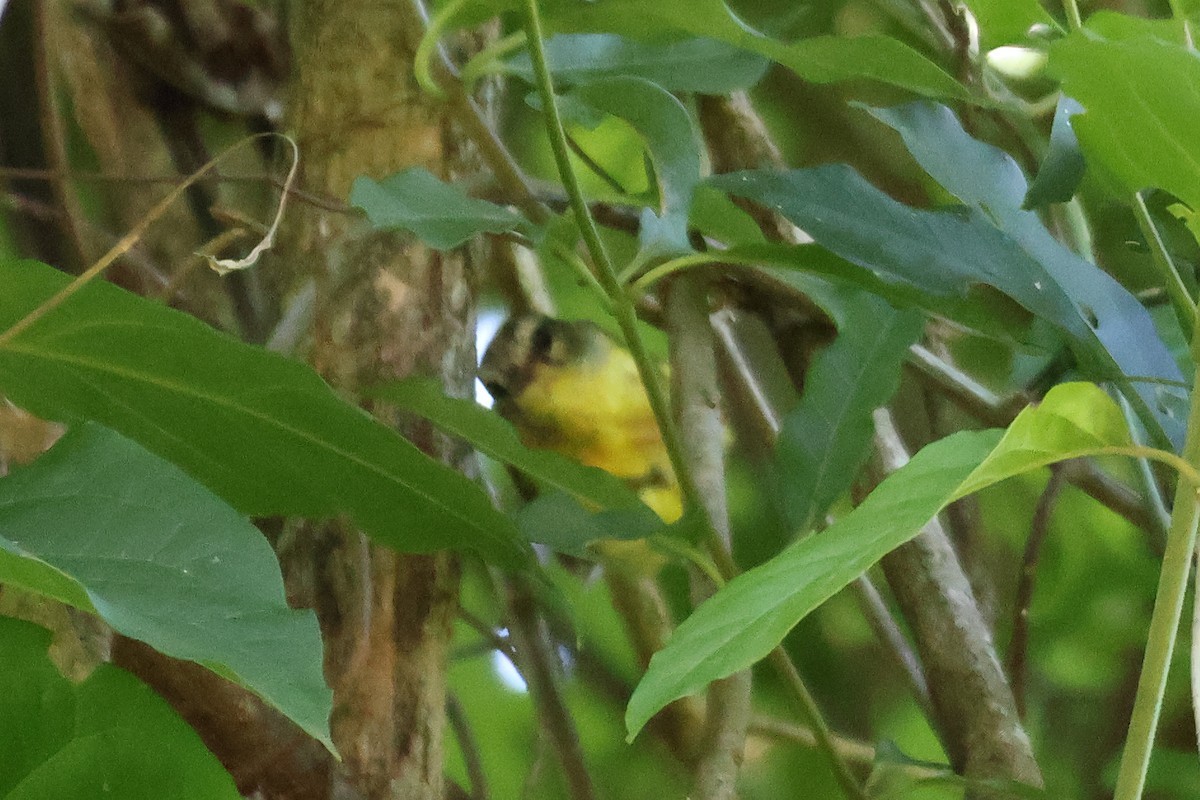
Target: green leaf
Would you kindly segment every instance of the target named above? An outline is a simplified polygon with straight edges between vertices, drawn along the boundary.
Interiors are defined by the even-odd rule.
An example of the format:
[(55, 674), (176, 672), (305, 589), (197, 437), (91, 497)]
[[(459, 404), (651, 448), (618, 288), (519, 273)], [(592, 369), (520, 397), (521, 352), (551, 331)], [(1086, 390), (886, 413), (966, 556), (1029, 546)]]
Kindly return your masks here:
[(641, 539), (665, 532), (667, 526), (653, 511), (644, 505), (595, 511), (590, 511), (581, 506), (575, 496), (557, 491), (540, 495), (521, 509), (517, 516), (518, 526), (529, 540), (549, 546), (555, 551), (584, 558), (593, 558), (586, 545), (596, 541)]
[(1195, 134), (1195, 121), (1200, 113), (1200, 93), (1186, 89), (1200, 84), (1200, 60), (1182, 46), (1147, 37), (1120, 41), (1103, 41), (1079, 31), (1051, 48), (1050, 72), (1061, 79), (1064, 90), (1082, 104), (1086, 110), (1071, 120), (1086, 158), (1117, 178), (1128, 192), (1154, 187), (1167, 190), (1193, 208), (1200, 208), (1200, 143)]
[[(623, 76), (644, 78), (670, 91), (722, 94), (754, 86), (764, 74), (769, 63), (765, 58), (719, 41), (705, 38), (687, 38), (676, 41), (647, 44), (613, 34), (584, 33), (552, 36), (545, 43), (548, 64), (557, 82), (570, 85)], [(532, 84), (534, 79), (530, 56), (523, 52), (505, 64), (506, 71)]]
[(149, 688), (118, 668), (101, 663), (83, 683), (74, 686), (59, 673), (47, 656), (50, 632), (22, 621), (0, 617), (0, 742), (0, 796), (10, 800), (39, 800), (76, 797), (113, 797), (125, 800), (236, 800), (241, 797), (232, 779), (191, 728)]
[(768, 654), (801, 619), (864, 572), (889, 551), (909, 540), (949, 501), (957, 487), (991, 451), (1001, 435), (996, 431), (959, 433), (923, 448), (905, 468), (888, 477), (857, 509), (819, 534), (807, 537), (765, 563), (730, 581), (677, 628), (663, 649), (654, 655), (626, 710), (626, 724), (631, 738), (659, 710), (674, 700), (698, 691), (710, 682), (748, 667)]
[(627, 121), (644, 140), (655, 171), (660, 197), (660, 217), (647, 219), (648, 211), (643, 214), (642, 249), (657, 255), (691, 250), (686, 232), (692, 193), (700, 178), (700, 136), (690, 115), (678, 99), (657, 85), (641, 78), (613, 78), (579, 86), (571, 92), (570, 97)]
[[(261, 533), (242, 516), (180, 470), (119, 435), (94, 424), (76, 425), (39, 460), (0, 481), (0, 580), (97, 613), (119, 633), (143, 641), (168, 656), (199, 662), (256, 693), (332, 750), (327, 723), (333, 699), (323, 680), (321, 635), (313, 612), (289, 609), (276, 557)], [(37, 575), (18, 567), (29, 562), (41, 568)], [(72, 584), (70, 592), (61, 590), (64, 579)]]
[[(9, 339), (0, 342), (0, 393), (41, 417), (65, 420), (93, 419), (120, 432), (182, 468), (245, 514), (326, 517), (345, 514), (380, 543), (405, 551), (429, 551), (444, 548), (470, 549), (503, 566), (516, 568), (526, 563), (528, 553), (510, 520), (495, 510), (485, 493), (465, 477), (428, 456), (387, 427), (341, 399), (307, 366), (231, 339), (188, 316), (100, 282), (92, 282)], [(0, 260), (0, 331), (5, 331), (62, 289), (71, 278), (42, 264)]]
[(471, 401), (447, 397), (439, 383), (429, 379), (413, 378), (376, 387), (370, 394), (426, 418), (440, 429), (464, 440), (493, 459), (515, 467), (541, 483), (601, 508), (645, 508), (634, 491), (618, 478), (603, 470), (585, 465), (553, 451), (529, 448), (522, 444), (514, 428), (498, 414)]
[(560, 0), (546, 5), (545, 14), (549, 26), (558, 32), (610, 32), (653, 43), (666, 35), (687, 34), (715, 39), (774, 60), (792, 70), (806, 80), (821, 83), (864, 78), (910, 90), (928, 97), (966, 98), (967, 91), (944, 71), (919, 53), (896, 39), (874, 35), (855, 37), (828, 36), (814, 37), (789, 44), (760, 34), (735, 16), (722, 0), (664, 0), (649, 4), (636, 0), (608, 0), (602, 3), (583, 3)]
[(1071, 117), (1081, 112), (1083, 108), (1075, 100), (1064, 95), (1059, 99), (1052, 126), (1049, 149), (1033, 182), (1029, 187), (1022, 207), (1026, 209), (1037, 208), (1053, 202), (1068, 202), (1075, 193), (1084, 175), (1086, 166), (1071, 124)]
[(1133, 446), (1124, 414), (1104, 391), (1091, 383), (1069, 383), (1054, 387), (1039, 404), (1023, 410), (1010, 425), (996, 450), (964, 481), (955, 494), (956, 500), (1010, 477), (1069, 458), (1093, 453), (1104, 448)]
[[(716, 176), (706, 183), (775, 209), (809, 233), (819, 244), (887, 281), (899, 283), (929, 295), (965, 295), (974, 284), (991, 286), (1066, 333), (1082, 369), (1099, 380), (1119, 380), (1124, 375), (1180, 381), (1182, 376), (1158, 334), (1146, 309), (1113, 278), (1068, 250), (1051, 236), (1034, 213), (1019, 208), (1028, 189), (1017, 165), (1003, 152), (968, 137), (948, 109), (923, 102), (890, 109), (875, 109), (871, 112), (900, 132), (913, 155), (935, 179), (969, 206), (963, 210), (931, 211), (909, 208), (877, 189), (845, 164), (785, 172), (755, 171)], [(1141, 382), (1129, 388), (1128, 396), (1142, 412), (1156, 442), (1181, 444), (1186, 403), (1178, 389)]]
[(978, 24), (981, 49), (986, 51), (998, 46), (1024, 43), (1028, 41), (1028, 33), (1031, 27), (1040, 24), (1058, 28), (1057, 24), (1037, 0), (966, 0), (966, 5)]
[(411, 232), (432, 248), (445, 251), (458, 246), (480, 233), (505, 233), (525, 227), (526, 221), (521, 215), (490, 202), (469, 197), (459, 187), (443, 182), (422, 167), (412, 167), (380, 181), (361, 176), (355, 179), (350, 194), (350, 203), (366, 212), (373, 226), (380, 229), (397, 229)]
[[(1116, 380), (1139, 414), (1157, 444), (1182, 448), (1187, 401), (1184, 390), (1140, 381), (1131, 385), (1120, 380), (1121, 375), (1181, 381), (1183, 376), (1157, 333), (1150, 315), (1141, 303), (1114, 278), (1069, 250), (1052, 236), (1035, 213), (1020, 208), (1027, 193), (1026, 180), (1015, 162), (1005, 152), (970, 137), (950, 110), (930, 103), (915, 103), (904, 106), (870, 112), (899, 132), (911, 153), (934, 179), (987, 220), (1034, 261), (1034, 271), (1011, 269), (995, 286), (1045, 320), (1063, 329), (1075, 342), (1074, 352), (1088, 375), (1099, 380)], [(1072, 310), (1066, 315), (1048, 315), (1039, 311), (1039, 302), (1047, 295), (1055, 295), (1055, 305), (1069, 304)]]
[(886, 478), (862, 504), (821, 533), (802, 539), (765, 563), (732, 580), (678, 627), (664, 648), (655, 654), (626, 711), (626, 724), (631, 739), (656, 712), (674, 700), (693, 693), (714, 681), (746, 668), (767, 655), (802, 618), (861, 575), (887, 553), (914, 537), (934, 515), (954, 500), (1024, 470), (1095, 452), (1098, 447), (1117, 446), (1128, 442), (1116, 403), (1091, 384), (1063, 384), (1052, 389), (1040, 404), (1023, 410), (1006, 434), (1001, 431), (960, 432), (924, 447), (907, 465)]
[(818, 353), (806, 378), (804, 393), (799, 404), (785, 415), (776, 448), (776, 456), (783, 479), (783, 499), (793, 530), (807, 531), (856, 480), (858, 472), (870, 452), (873, 432), (872, 412), (890, 400), (898, 385), (899, 375), (910, 345), (919, 339), (923, 330), (923, 315), (912, 311), (898, 312), (876, 296), (854, 291), (844, 300), (845, 318), (839, 321), (839, 334), (833, 344)]

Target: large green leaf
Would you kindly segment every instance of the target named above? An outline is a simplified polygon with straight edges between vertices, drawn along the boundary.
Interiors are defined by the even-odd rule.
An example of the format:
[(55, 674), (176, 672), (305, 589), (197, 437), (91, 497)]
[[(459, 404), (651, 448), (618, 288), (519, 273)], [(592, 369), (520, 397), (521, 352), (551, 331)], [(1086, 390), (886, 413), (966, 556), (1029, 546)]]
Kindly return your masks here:
[(470, 197), (459, 187), (443, 182), (422, 167), (412, 167), (380, 181), (361, 176), (355, 179), (350, 194), (350, 203), (364, 210), (375, 228), (410, 231), (432, 248), (442, 250), (454, 248), (480, 233), (502, 233), (515, 230), (527, 224), (522, 216), (499, 205)]
[(913, 311), (897, 312), (879, 297), (857, 291), (845, 298), (843, 318), (838, 320), (839, 334), (833, 343), (818, 354), (805, 380), (805, 391), (798, 405), (785, 415), (775, 452), (783, 479), (783, 499), (793, 529), (806, 532), (827, 511), (831, 504), (851, 486), (870, 451), (873, 429), (871, 413), (888, 401), (895, 392), (909, 346), (919, 338), (923, 330), (923, 316)]
[[(462, 475), (432, 459), (390, 429), (339, 398), (308, 366), (233, 340), (186, 315), (95, 281), (0, 344), (0, 393), (42, 417), (65, 420), (92, 419), (117, 430), (191, 474), (246, 515), (288, 514), (319, 517), (347, 514), (377, 541), (406, 552), (463, 547), (510, 568), (523, 564), (528, 554), (511, 521), (494, 509), (485, 493)], [(0, 261), (0, 332), (4, 332), (62, 289), (70, 278), (36, 262)]]
[(641, 78), (610, 78), (576, 87), (569, 97), (627, 121), (645, 141), (654, 169), (660, 195), (660, 215), (654, 218), (649, 211), (644, 212), (639, 236), (643, 250), (658, 254), (690, 251), (687, 229), (692, 194), (701, 177), (700, 137), (691, 116), (679, 100), (661, 87)]
[[(622, 76), (644, 78), (670, 91), (722, 94), (754, 86), (766, 71), (769, 62), (761, 56), (713, 39), (693, 38), (650, 44), (613, 34), (584, 33), (552, 36), (545, 41), (547, 60), (557, 83), (569, 85)], [(526, 52), (506, 62), (505, 70), (530, 83), (534, 81), (531, 59)]]
[(1008, 431), (961, 432), (924, 447), (908, 464), (885, 479), (859, 507), (821, 533), (799, 541), (764, 564), (737, 577), (711, 597), (677, 628), (665, 647), (654, 656), (626, 711), (626, 723), (631, 737), (659, 710), (674, 700), (702, 689), (710, 682), (746, 668), (767, 655), (800, 620), (863, 573), (887, 553), (914, 537), (928, 521), (951, 501), (1024, 470), (1094, 452), (1100, 447), (1128, 445), (1129, 439), (1115, 402), (1092, 384), (1063, 384), (1051, 390), (1040, 404), (1023, 410)]
[[(1084, 371), (1099, 380), (1119, 380), (1124, 375), (1180, 381), (1182, 376), (1144, 307), (1113, 278), (1068, 250), (1051, 236), (1034, 213), (1020, 209), (1028, 187), (1017, 165), (1004, 152), (968, 137), (948, 109), (923, 103), (872, 111), (899, 131), (915, 157), (935, 179), (967, 204), (967, 208), (944, 211), (919, 210), (903, 205), (877, 189), (848, 166), (836, 165), (787, 172), (757, 171), (729, 174), (710, 179), (708, 183), (775, 209), (807, 231), (822, 246), (882, 278), (933, 295), (965, 295), (974, 284), (992, 286), (1065, 333)], [(1140, 382), (1128, 391), (1131, 400), (1140, 405), (1157, 441), (1181, 443), (1187, 403), (1178, 389)]]
[(1200, 114), (1200, 93), (1189, 89), (1200, 85), (1200, 59), (1185, 47), (1146, 36), (1122, 41), (1104, 41), (1079, 31), (1052, 47), (1049, 70), (1062, 80), (1064, 90), (1082, 104), (1086, 110), (1071, 120), (1086, 157), (1118, 178), (1129, 192), (1152, 187), (1166, 189), (1194, 209), (1200, 208), (1200, 142), (1195, 134), (1195, 122)]
[(153, 691), (119, 668), (101, 664), (78, 686), (65, 679), (46, 656), (51, 633), (32, 624), (0, 617), (0, 742), (0, 796), (8, 800), (45, 800), (49, 798), (115, 797), (124, 800), (236, 800), (241, 797), (232, 779), (197, 736)]
[(609, 32), (653, 42), (667, 35), (684, 33), (719, 40), (777, 61), (806, 80), (822, 83), (859, 78), (871, 79), (933, 97), (965, 98), (967, 91), (939, 67), (916, 51), (896, 39), (874, 35), (855, 37), (823, 36), (787, 43), (762, 35), (737, 18), (721, 0), (661, 0), (652, 4), (636, 0), (606, 0), (600, 3), (581, 3), (569, 0), (546, 4), (547, 23), (557, 32)]
[[(1040, 275), (1032, 275), (1032, 282), (1015, 270), (997, 288), (1049, 322), (1061, 328), (1074, 338), (1076, 355), (1091, 378), (1120, 381), (1122, 375), (1178, 382), (1184, 379), (1143, 305), (1112, 277), (1067, 248), (1052, 236), (1036, 214), (1022, 207), (1029, 188), (1019, 166), (1004, 151), (970, 137), (949, 108), (922, 102), (888, 109), (873, 109), (871, 113), (900, 132), (910, 152), (937, 182), (985, 218), (1033, 260)], [(1165, 384), (1157, 386), (1140, 380), (1121, 389), (1137, 407), (1157, 443), (1181, 447), (1187, 406), (1186, 392)], [(1072, 306), (1067, 316), (1048, 316), (1038, 311), (1037, 303), (1049, 293)]]
[(289, 609), (275, 554), (256, 528), (212, 493), (175, 467), (121, 436), (91, 423), (74, 426), (63, 439), (34, 463), (0, 480), (0, 580), (96, 613), (120, 633), (143, 641), (167, 655), (202, 663), (256, 693), (330, 748), (328, 724), (332, 696), (323, 679), (321, 634), (313, 612)]

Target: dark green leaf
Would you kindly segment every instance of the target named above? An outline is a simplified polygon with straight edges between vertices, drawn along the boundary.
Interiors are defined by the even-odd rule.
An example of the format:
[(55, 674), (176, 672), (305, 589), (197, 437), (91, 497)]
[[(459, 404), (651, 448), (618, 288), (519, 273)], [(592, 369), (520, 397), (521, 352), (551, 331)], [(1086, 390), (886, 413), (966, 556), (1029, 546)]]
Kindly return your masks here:
[[(1020, 209), (1027, 187), (1018, 167), (1005, 153), (968, 137), (951, 113), (943, 107), (917, 103), (892, 109), (877, 109), (872, 112), (900, 132), (913, 155), (934, 178), (969, 206), (951, 211), (919, 211), (894, 201), (845, 165), (831, 165), (808, 170), (743, 172), (711, 178), (709, 183), (777, 210), (834, 253), (888, 280), (900, 282), (927, 294), (963, 296), (972, 285), (982, 284), (994, 287), (1067, 334), (1082, 368), (1100, 380), (1120, 380), (1121, 375), (1158, 377), (1178, 382), (1182, 377), (1141, 304), (1110, 276), (1069, 251), (1051, 236), (1034, 213)], [(1128, 393), (1144, 414), (1158, 442), (1179, 444), (1184, 429), (1178, 390), (1139, 382)]]
[[(648, 44), (613, 34), (586, 33), (551, 36), (545, 43), (548, 62), (556, 81), (563, 84), (585, 83), (604, 78), (626, 76), (641, 77), (672, 91), (723, 94), (753, 86), (765, 72), (769, 62), (765, 58), (719, 41), (703, 38), (689, 38), (676, 41)], [(506, 63), (506, 70), (530, 83), (534, 81), (529, 55), (524, 53)]]
[(1082, 104), (1086, 110), (1071, 121), (1088, 161), (1101, 166), (1120, 181), (1128, 192), (1154, 187), (1167, 190), (1194, 209), (1200, 208), (1200, 143), (1195, 134), (1195, 124), (1200, 114), (1200, 93), (1184, 89), (1200, 85), (1200, 61), (1186, 47), (1147, 37), (1120, 41), (1102, 41), (1079, 31), (1051, 48), (1050, 71), (1062, 80), (1064, 90)]
[(439, 428), (468, 442), (475, 448), (496, 460), (516, 467), (543, 485), (554, 488), (601, 508), (645, 508), (635, 493), (618, 478), (598, 468), (590, 467), (552, 451), (528, 448), (521, 443), (512, 425), (497, 414), (471, 401), (447, 397), (438, 382), (427, 379), (415, 378), (378, 387), (371, 394), (428, 419)]
[(112, 797), (127, 800), (236, 800), (241, 797), (231, 778), (190, 727), (151, 690), (124, 671), (103, 663), (77, 687), (66, 680), (47, 657), (50, 632), (21, 621), (0, 617), (0, 742), (0, 795), (8, 800), (46, 800), (50, 798)]
[[(313, 612), (289, 609), (275, 554), (256, 528), (216, 496), (173, 466), (119, 435), (94, 424), (76, 426), (39, 460), (0, 481), (0, 580), (96, 612), (119, 633), (143, 641), (169, 656), (199, 662), (253, 691), (331, 749), (327, 724), (332, 696), (323, 679), (321, 634)], [(40, 566), (40, 575), (19, 568), (22, 561)], [(62, 579), (71, 581), (70, 591), (63, 592)]]
[(1082, 111), (1082, 106), (1069, 97), (1063, 95), (1058, 102), (1052, 127), (1049, 150), (1039, 170), (1026, 195), (1023, 208), (1038, 208), (1052, 202), (1067, 202), (1075, 193), (1084, 174), (1086, 166), (1071, 124), (1070, 117)]
[(643, 539), (665, 531), (666, 525), (654, 512), (644, 505), (591, 512), (582, 507), (574, 496), (561, 492), (551, 492), (540, 495), (522, 509), (517, 516), (518, 527), (530, 541), (547, 545), (556, 551), (580, 557), (594, 557), (587, 549), (587, 544), (598, 541)]
[[(327, 518), (344, 512), (380, 543), (408, 552), (463, 547), (510, 568), (523, 565), (528, 554), (511, 522), (494, 509), (485, 493), (462, 475), (432, 459), (390, 429), (339, 398), (309, 367), (229, 338), (190, 317), (97, 281), (84, 287), (11, 338), (0, 341), (0, 392), (41, 417), (66, 420), (92, 419), (115, 429), (178, 465), (244, 513), (252, 515), (286, 514)], [(0, 331), (5, 331), (68, 284), (69, 277), (40, 263), (0, 261)]]
[(654, 656), (626, 711), (626, 724), (631, 737), (661, 708), (676, 699), (698, 691), (711, 682), (746, 668), (768, 654), (803, 617), (850, 583), (891, 550), (914, 537), (931, 518), (952, 501), (1025, 470), (1056, 461), (1095, 453), (1101, 448), (1128, 444), (1128, 430), (1114, 422), (1121, 415), (1114, 402), (1093, 384), (1057, 385), (1039, 405), (1024, 409), (1007, 431), (960, 432), (922, 448), (908, 464), (885, 479), (860, 506), (819, 534), (804, 538), (767, 562), (735, 578), (701, 606), (673, 634), (667, 645)]
[(762, 35), (737, 18), (721, 0), (665, 0), (649, 4), (636, 0), (608, 0), (602, 3), (584, 3), (563, 0), (547, 4), (545, 13), (549, 25), (558, 32), (610, 32), (649, 42), (659, 41), (666, 35), (686, 34), (718, 40), (776, 61), (806, 80), (822, 83), (851, 79), (864, 78), (911, 90), (925, 96), (963, 98), (968, 94), (957, 82), (931, 61), (896, 39), (875, 35), (855, 37), (825, 36), (806, 39), (790, 44)]
[(689, 251), (687, 228), (692, 192), (700, 179), (700, 137), (690, 115), (677, 98), (657, 85), (640, 78), (612, 78), (576, 87), (569, 96), (627, 121), (646, 142), (647, 149), (654, 166), (660, 195), (660, 218), (643, 220), (642, 249), (657, 254)]
[[(1181, 381), (1182, 376), (1141, 303), (1113, 278), (1057, 241), (1034, 213), (1020, 208), (1028, 188), (1018, 165), (1005, 152), (970, 137), (949, 109), (924, 102), (888, 109), (874, 109), (871, 113), (897, 130), (922, 167), (945, 188), (974, 209), (1032, 261), (1032, 269), (1015, 266), (996, 287), (1045, 320), (1063, 329), (1073, 340), (1075, 352), (1085, 373), (1098, 380), (1116, 380), (1133, 405), (1157, 444), (1182, 447), (1187, 400), (1184, 390), (1140, 381), (1130, 384), (1120, 381), (1121, 375)], [(1071, 312), (1048, 316), (1039, 308), (1047, 295), (1054, 295), (1054, 305), (1069, 304)]]
[(898, 312), (878, 297), (862, 292), (851, 292), (844, 300), (845, 319), (839, 321), (839, 334), (834, 342), (817, 355), (805, 380), (805, 391), (798, 405), (785, 415), (777, 444), (776, 455), (784, 483), (783, 498), (793, 529), (806, 532), (821, 518), (836, 499), (850, 488), (870, 451), (873, 436), (872, 411), (888, 402), (898, 386), (899, 373), (911, 344), (919, 339), (923, 329), (923, 315), (912, 311)]
[(412, 167), (380, 181), (365, 177), (356, 178), (351, 189), (350, 204), (365, 210), (374, 228), (410, 231), (433, 249), (447, 250), (460, 245), (479, 233), (504, 233), (522, 228), (526, 220), (519, 214), (489, 202), (469, 197), (459, 188), (440, 180), (422, 167)]

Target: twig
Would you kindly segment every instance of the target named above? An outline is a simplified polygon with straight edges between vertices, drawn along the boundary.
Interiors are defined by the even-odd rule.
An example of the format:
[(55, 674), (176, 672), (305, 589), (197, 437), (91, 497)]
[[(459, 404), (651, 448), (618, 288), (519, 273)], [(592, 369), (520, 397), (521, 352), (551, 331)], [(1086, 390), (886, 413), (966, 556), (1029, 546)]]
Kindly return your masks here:
[[(43, 146), (50, 169), (63, 174), (69, 164), (61, 115), (59, 113), (48, 49), (47, 37), (52, 35), (52, 28), (47, 19), (47, 0), (34, 0), (33, 5), (34, 20), (33, 43), (33, 61)], [(65, 178), (52, 181), (55, 202), (62, 208), (63, 233), (74, 252), (76, 264), (71, 271), (81, 268), (89, 259), (81, 234), (79, 202)]]
[(531, 592), (521, 584), (519, 578), (509, 588), (511, 627), (515, 650), (522, 665), (522, 670), (543, 728), (547, 733), (563, 770), (571, 800), (594, 800), (595, 792), (585, 762), (577, 731), (558, 684), (556, 662), (543, 633)]
[[(707, 291), (702, 275), (693, 274), (678, 277), (670, 286), (666, 304), (672, 367), (673, 392), (687, 456), (703, 498), (703, 507), (717, 535), (715, 543), (729, 553), (732, 546), (725, 480), (724, 438), (713, 332), (709, 321)], [(749, 669), (709, 685), (704, 734), (695, 772), (694, 790), (697, 800), (733, 800), (751, 709), (752, 678)], [(716, 589), (707, 578), (694, 574), (694, 594), (707, 597)]]
[[(1012, 779), (1041, 786), (1042, 780), (1027, 733), (1021, 725), (1011, 693), (992, 643), (991, 635), (974, 600), (971, 588), (943, 528), (935, 517), (915, 539), (886, 555), (881, 563), (892, 589), (912, 628), (926, 672), (935, 713), (934, 721), (953, 764), (968, 777)], [(889, 473), (901, 468), (908, 460), (908, 453), (887, 409), (875, 413), (877, 451), (883, 469)]]
[(868, 575), (864, 574), (855, 580), (854, 587), (863, 614), (874, 633), (906, 679), (910, 691), (926, 718), (932, 720), (934, 715), (927, 681), (920, 661), (889, 611), (878, 588)]
[(1026, 668), (1029, 626), (1029, 612), (1036, 580), (1037, 568), (1042, 545), (1048, 533), (1051, 516), (1064, 484), (1064, 471), (1056, 464), (1051, 469), (1051, 476), (1036, 506), (1025, 547), (1014, 604), (1012, 633), (1008, 651), (1007, 666), (1018, 713), (1023, 720), (1026, 715)]
[(470, 800), (488, 800), (489, 794), (486, 776), (477, 744), (461, 704), (453, 693), (447, 695), (446, 709), (447, 721), (457, 740), (463, 757), (470, 785)]

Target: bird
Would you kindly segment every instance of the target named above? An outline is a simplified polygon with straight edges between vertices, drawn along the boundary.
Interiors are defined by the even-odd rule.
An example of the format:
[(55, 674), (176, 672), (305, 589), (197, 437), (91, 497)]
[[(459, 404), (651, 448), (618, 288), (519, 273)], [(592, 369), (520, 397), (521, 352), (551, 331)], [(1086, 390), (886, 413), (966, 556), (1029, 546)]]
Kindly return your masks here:
[(562, 320), (529, 311), (511, 316), (499, 329), (480, 363), (479, 378), (494, 401), (493, 408), (513, 425), (525, 446), (552, 450), (623, 479), (665, 523), (675, 522), (683, 514), (679, 487), (636, 365), (630, 353), (593, 322), (585, 320)]

